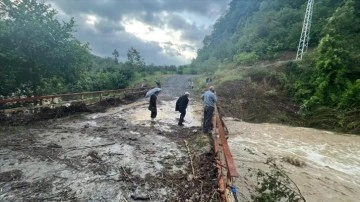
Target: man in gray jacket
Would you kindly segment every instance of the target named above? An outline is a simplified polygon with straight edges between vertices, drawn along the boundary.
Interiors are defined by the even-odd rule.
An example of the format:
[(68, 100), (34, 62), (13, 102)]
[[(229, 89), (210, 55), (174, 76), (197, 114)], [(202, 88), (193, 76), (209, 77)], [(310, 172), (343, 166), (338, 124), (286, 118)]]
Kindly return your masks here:
[(217, 98), (215, 94), (215, 90), (213, 86), (210, 86), (208, 91), (205, 92), (201, 97), (201, 98), (204, 102), (204, 117), (203, 128), (203, 132), (208, 134), (211, 133), (211, 129), (212, 119), (214, 111), (215, 104), (217, 100)]

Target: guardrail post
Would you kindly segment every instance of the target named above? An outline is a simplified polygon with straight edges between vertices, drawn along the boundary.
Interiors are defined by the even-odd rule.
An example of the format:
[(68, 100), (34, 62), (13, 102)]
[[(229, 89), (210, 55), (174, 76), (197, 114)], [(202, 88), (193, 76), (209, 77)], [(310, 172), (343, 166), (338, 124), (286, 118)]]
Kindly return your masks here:
[[(217, 106), (215, 106), (215, 110), (213, 122), (214, 128), (214, 133), (217, 135), (213, 135), (214, 145), (214, 149), (216, 157), (216, 163), (221, 165), (217, 165), (218, 172), (222, 180), (219, 180), (220, 199), (221, 202), (228, 202), (233, 201), (231, 196), (232, 196), (231, 192), (228, 188), (233, 185), (233, 178), (238, 176), (234, 162), (227, 142), (227, 138), (225, 137), (226, 133), (219, 114)], [(227, 166), (224, 169), (223, 166)]]

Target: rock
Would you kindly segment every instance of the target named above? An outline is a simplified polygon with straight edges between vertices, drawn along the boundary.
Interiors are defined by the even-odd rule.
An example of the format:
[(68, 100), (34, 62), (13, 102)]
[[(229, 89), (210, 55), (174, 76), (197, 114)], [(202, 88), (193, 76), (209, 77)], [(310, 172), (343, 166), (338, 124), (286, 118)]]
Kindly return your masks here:
[(187, 176), (187, 180), (190, 181), (192, 181), (194, 179), (194, 175), (190, 174)]
[(137, 138), (129, 137), (128, 140), (133, 141), (137, 141), (138, 139)]
[(131, 194), (131, 198), (134, 200), (150, 200), (150, 198), (148, 196), (144, 195), (137, 195), (133, 194), (132, 196)]
[(19, 180), (22, 176), (22, 174), (23, 174), (21, 170), (10, 170), (12, 171), (2, 172), (0, 174), (0, 182), (8, 182), (15, 181)]
[[(51, 143), (46, 146), (49, 148), (62, 148), (62, 146), (54, 143)], [(65, 139), (65, 138), (64, 137), (64, 139)]]
[(191, 132), (196, 133), (199, 131), (196, 129), (195, 129)]

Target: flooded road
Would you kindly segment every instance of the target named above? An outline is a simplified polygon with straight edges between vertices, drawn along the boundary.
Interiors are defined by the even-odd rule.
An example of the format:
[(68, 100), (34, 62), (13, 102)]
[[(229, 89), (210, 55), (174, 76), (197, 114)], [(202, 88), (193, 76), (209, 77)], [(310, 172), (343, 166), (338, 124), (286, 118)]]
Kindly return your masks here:
[[(244, 194), (244, 198), (249, 201), (253, 188), (254, 179), (250, 176), (251, 170), (258, 169), (267, 170), (268, 168), (265, 163), (268, 158), (276, 159), (277, 164), (282, 166), (288, 175), (298, 186), (307, 201), (347, 202), (360, 200), (360, 136), (352, 135), (338, 134), (331, 132), (313, 129), (297, 127), (292, 127), (274, 124), (253, 124), (235, 120), (231, 118), (227, 118), (225, 122), (230, 134), (229, 145), (239, 172), (241, 176), (236, 182), (240, 192)], [(302, 162), (304, 166), (295, 166), (289, 163), (285, 159), (296, 159), (297, 162)]]
[[(0, 201), (74, 201), (122, 201), (135, 202), (132, 197), (146, 194), (152, 201), (162, 201), (174, 197), (177, 184), (185, 199), (197, 196), (195, 193), (205, 180), (186, 181), (188, 160), (187, 151), (183, 144), (184, 139), (193, 140), (198, 137), (206, 137), (201, 131), (202, 104), (196, 94), (186, 87), (186, 81), (193, 76), (176, 75), (163, 84), (163, 89), (158, 98), (158, 116), (154, 125), (150, 124), (150, 112), (148, 108), (148, 98), (142, 98), (133, 103), (111, 108), (102, 113), (83, 113), (68, 117), (41, 122), (34, 125), (8, 128), (0, 131), (0, 188)], [(229, 134), (228, 142), (240, 175), (235, 182), (241, 201), (250, 201), (257, 182), (253, 175), (257, 168), (268, 172), (267, 159), (274, 158), (276, 162), (297, 185), (308, 202), (360, 201), (360, 136), (344, 135), (313, 129), (291, 127), (273, 124), (252, 124), (229, 118), (224, 118)], [(179, 115), (175, 110), (175, 101), (186, 91), (190, 91), (190, 101), (185, 120), (184, 127), (177, 126)], [(210, 169), (200, 172), (207, 174), (214, 171), (213, 157), (206, 154), (193, 162), (199, 162), (204, 158), (212, 158), (199, 166), (198, 170), (205, 168)], [(206, 181), (209, 185), (207, 194), (212, 194), (214, 181), (210, 178)], [(303, 166), (294, 166), (285, 159), (297, 159)], [(201, 145), (209, 145), (208, 141), (197, 145), (194, 140), (188, 143), (194, 143), (192, 150), (196, 150)], [(170, 178), (182, 180), (169, 183)], [(191, 191), (195, 192), (190, 196), (184, 195)]]
[[(190, 97), (190, 103), (185, 120), (184, 127), (177, 126), (179, 113), (175, 111), (175, 102), (177, 97), (190, 90), (186, 88), (186, 81), (193, 76), (182, 75), (170, 78), (163, 86), (164, 91), (158, 96), (158, 116), (155, 124), (150, 126), (150, 112), (147, 108), (149, 100), (142, 98), (131, 104), (110, 108), (102, 113), (84, 113), (57, 119), (44, 121), (28, 126), (0, 128), (0, 201), (121, 201), (132, 202), (140, 198), (152, 201), (162, 201), (173, 198), (205, 198), (210, 196), (195, 194), (196, 190), (191, 187), (203, 185), (200, 180), (188, 181), (186, 177), (188, 172), (188, 155), (183, 140), (191, 140), (199, 136), (200, 116), (196, 111), (199, 105)], [(213, 190), (210, 178), (208, 186), (209, 192)], [(203, 165), (199, 164), (199, 169), (203, 169)], [(182, 187), (187, 187), (192, 190), (187, 190)], [(177, 188), (174, 184), (182, 188)]]

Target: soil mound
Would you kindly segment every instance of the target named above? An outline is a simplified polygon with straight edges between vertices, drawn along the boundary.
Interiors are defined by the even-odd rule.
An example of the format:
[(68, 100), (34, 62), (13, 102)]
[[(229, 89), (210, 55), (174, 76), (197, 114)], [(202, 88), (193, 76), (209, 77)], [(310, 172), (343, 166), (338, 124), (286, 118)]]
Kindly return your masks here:
[(274, 123), (295, 123), (298, 119), (298, 113), (297, 115), (298, 107), (286, 95), (281, 88), (281, 87), (277, 82), (265, 77), (259, 78), (252, 78), (250, 77), (244, 80), (228, 81), (219, 86), (217, 92), (219, 96), (219, 101), (221, 108), (221, 113), (225, 116), (238, 118), (248, 122), (261, 123), (265, 122)]

